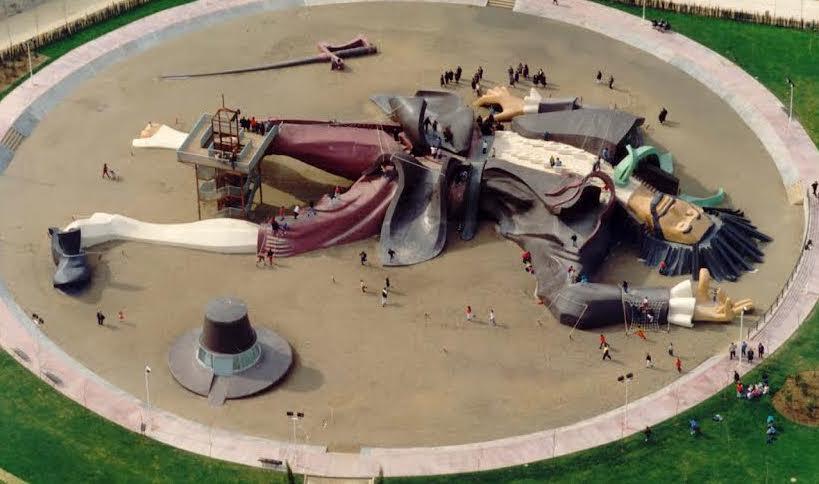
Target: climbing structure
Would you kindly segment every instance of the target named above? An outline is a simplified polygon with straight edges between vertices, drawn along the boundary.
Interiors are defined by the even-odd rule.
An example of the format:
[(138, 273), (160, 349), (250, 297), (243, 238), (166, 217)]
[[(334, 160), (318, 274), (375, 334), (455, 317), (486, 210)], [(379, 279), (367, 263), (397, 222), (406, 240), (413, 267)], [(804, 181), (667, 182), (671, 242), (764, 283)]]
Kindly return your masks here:
[(260, 162), (279, 129), (276, 126), (263, 134), (255, 133), (240, 127), (239, 122), (240, 112), (223, 106), (213, 114), (203, 114), (177, 151), (177, 160), (194, 166), (195, 179), (197, 192), (197, 211), (199, 219), (221, 217), (248, 218), (256, 203), (256, 194), (259, 194), (258, 203), (262, 203)]

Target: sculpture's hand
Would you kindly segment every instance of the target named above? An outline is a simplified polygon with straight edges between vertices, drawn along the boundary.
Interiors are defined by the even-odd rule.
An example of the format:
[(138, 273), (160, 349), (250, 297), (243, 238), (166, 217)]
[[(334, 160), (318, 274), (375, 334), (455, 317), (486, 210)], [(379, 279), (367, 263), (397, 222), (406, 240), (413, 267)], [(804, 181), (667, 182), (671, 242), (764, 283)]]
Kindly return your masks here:
[(473, 107), (488, 107), (497, 105), (501, 106), (502, 112), (494, 115), (494, 118), (498, 121), (509, 121), (515, 117), (524, 113), (524, 104), (523, 100), (509, 93), (507, 87), (503, 86), (499, 86), (490, 89), (473, 103)]
[(730, 322), (742, 311), (748, 312), (753, 310), (753, 302), (749, 299), (744, 299), (737, 301), (733, 301), (722, 292), (721, 288), (716, 288), (716, 301), (710, 296), (711, 290), (711, 279), (710, 272), (705, 268), (701, 268), (699, 275), (699, 280), (696, 287), (695, 294), (696, 301), (693, 319), (696, 321), (707, 321)]

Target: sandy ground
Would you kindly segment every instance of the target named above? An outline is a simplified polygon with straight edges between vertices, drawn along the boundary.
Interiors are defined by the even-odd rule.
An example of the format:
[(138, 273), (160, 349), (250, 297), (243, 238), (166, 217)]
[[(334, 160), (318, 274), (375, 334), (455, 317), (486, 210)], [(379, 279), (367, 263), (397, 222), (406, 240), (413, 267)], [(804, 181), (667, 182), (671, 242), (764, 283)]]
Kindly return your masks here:
[[(21, 148), (0, 182), (5, 208), (0, 213), (0, 269), (22, 307), (45, 316), (47, 334), (91, 369), (133, 394), (144, 396), (143, 366), (152, 365), (151, 396), (155, 405), (205, 423), (286, 441), (291, 433), (285, 410), (306, 412), (299, 438), (349, 451), (361, 445), (394, 446), (462, 443), (526, 433), (586, 418), (623, 404), (623, 391), (614, 378), (626, 371), (635, 371), (632, 397), (643, 396), (678, 377), (664, 348), (672, 340), (687, 370), (724, 348), (738, 334), (738, 325), (707, 325), (650, 334), (648, 343), (624, 336), (621, 325), (607, 329), (615, 361), (601, 363), (596, 332), (578, 333), (569, 341), (570, 328), (558, 325), (532, 302), (533, 280), (519, 268), (519, 248), (495, 235), (487, 222), (474, 242), (451, 241), (441, 258), (417, 266), (398, 269), (359, 266), (355, 255), (362, 249), (375, 253), (375, 239), (281, 261), (278, 269), (255, 269), (253, 256), (224, 256), (128, 243), (110, 244), (93, 252), (97, 267), (92, 288), (76, 299), (54, 291), (46, 227), (67, 224), (73, 216), (104, 210), (154, 222), (181, 222), (196, 219), (193, 171), (163, 151), (130, 153), (129, 142), (149, 120), (189, 128), (201, 112), (215, 110), (223, 92), (228, 103), (250, 114), (345, 119), (380, 119), (367, 96), (377, 92), (410, 93), (419, 88), (437, 88), (439, 70), (461, 63), (468, 76), (482, 63), (489, 81), (502, 79), (507, 65), (523, 60), (533, 68), (543, 66), (553, 86), (544, 95), (581, 95), (586, 104), (616, 105), (648, 117), (648, 136), (675, 155), (684, 190), (701, 196), (723, 185), (736, 205), (776, 240), (767, 246), (765, 264), (726, 289), (735, 296), (755, 298), (762, 310), (770, 304), (789, 274), (799, 248), (801, 208), (788, 206), (775, 166), (758, 141), (730, 108), (692, 79), (651, 56), (579, 29), (502, 10), (461, 7), (365, 4), (262, 14), (181, 37), (99, 73), (51, 112)], [(273, 328), (292, 343), (298, 362), (284, 383), (263, 395), (213, 408), (175, 383), (166, 368), (167, 350), (176, 336), (201, 323), (205, 301), (219, 295), (238, 295), (248, 302), (253, 323)], [(352, 60), (347, 74), (330, 73), (326, 64), (240, 76), (169, 82), (157, 81), (158, 74), (251, 65), (310, 53), (318, 39), (342, 41), (365, 32), (383, 51), (378, 56)], [(270, 159), (265, 167), (266, 180), (280, 189), (266, 188), (265, 201), (287, 204), (325, 192), (334, 181), (296, 163)], [(675, 283), (640, 265), (631, 251), (618, 249), (600, 273), (605, 281), (629, 280), (632, 285)], [(357, 285), (361, 277), (376, 291), (388, 274), (395, 288), (389, 307), (381, 309), (376, 294), (361, 295)], [(598, 67), (617, 78), (614, 92), (591, 82)], [(120, 183), (102, 181), (98, 175), (105, 160), (124, 176)], [(653, 120), (662, 104), (669, 108), (671, 125), (658, 128)], [(462, 308), (471, 303), (481, 321), (466, 325)], [(93, 317), (98, 307), (109, 315), (110, 326), (98, 328)], [(484, 322), (490, 306), (494, 307), (501, 327), (492, 329)], [(658, 368), (645, 371), (642, 361), (649, 350)], [(128, 321), (117, 323), (114, 314), (124, 307)], [(471, 101), (468, 85), (457, 91)]]

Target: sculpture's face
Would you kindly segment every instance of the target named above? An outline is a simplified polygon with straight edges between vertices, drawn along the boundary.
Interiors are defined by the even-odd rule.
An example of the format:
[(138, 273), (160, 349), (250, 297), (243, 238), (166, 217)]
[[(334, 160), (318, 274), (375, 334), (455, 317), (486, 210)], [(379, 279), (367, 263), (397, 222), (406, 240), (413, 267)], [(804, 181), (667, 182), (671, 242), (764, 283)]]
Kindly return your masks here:
[(701, 208), (670, 195), (655, 193), (641, 185), (634, 191), (627, 204), (632, 213), (652, 230), (657, 231), (655, 224), (659, 224), (659, 231), (665, 240), (690, 245), (698, 243), (713, 224), (709, 217), (705, 214)]

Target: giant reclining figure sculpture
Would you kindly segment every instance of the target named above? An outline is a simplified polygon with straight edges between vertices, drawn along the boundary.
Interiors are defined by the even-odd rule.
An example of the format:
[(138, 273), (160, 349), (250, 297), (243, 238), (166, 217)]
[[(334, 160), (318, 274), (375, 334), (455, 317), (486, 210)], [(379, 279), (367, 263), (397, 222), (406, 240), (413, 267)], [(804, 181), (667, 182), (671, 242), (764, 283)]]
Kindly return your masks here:
[[(556, 111), (550, 108), (521, 110), (512, 117), (511, 129), (492, 133), (494, 156), (486, 162), (479, 180), (479, 207), (484, 215), (496, 221), (498, 231), (531, 254), (537, 296), (561, 323), (586, 328), (623, 322), (625, 294), (618, 286), (592, 282), (604, 258), (620, 242), (637, 244), (647, 264), (665, 262), (669, 276), (691, 274), (693, 279), (669, 288), (631, 288), (627, 296), (662, 302), (660, 313), (654, 316), (661, 321), (690, 327), (693, 320), (730, 321), (737, 312), (753, 309), (751, 300), (732, 301), (720, 292), (715, 302), (707, 297), (712, 274), (718, 280), (733, 280), (763, 259), (758, 244), (769, 240), (741, 212), (699, 206), (677, 196), (679, 182), (670, 169), (671, 160), (652, 149), (630, 148), (642, 142), (639, 129), (642, 119), (614, 110), (587, 110), (571, 102)], [(287, 256), (381, 234), (380, 257), (385, 265), (415, 264), (436, 256), (445, 247), (449, 217), (461, 213), (470, 162), (483, 142), (469, 110), (452, 94), (421, 92), (409, 97), (376, 96), (372, 99), (392, 118), (393, 123), (344, 123), (298, 120), (271, 120), (280, 131), (266, 153), (286, 155), (356, 182), (340, 197), (325, 196), (314, 205), (316, 214), (259, 225), (254, 250)], [(616, 166), (620, 153), (627, 162), (622, 168)], [(244, 245), (251, 237), (245, 230), (240, 236)], [(611, 163), (598, 156), (604, 148)], [(557, 156), (561, 164), (548, 163)]]

